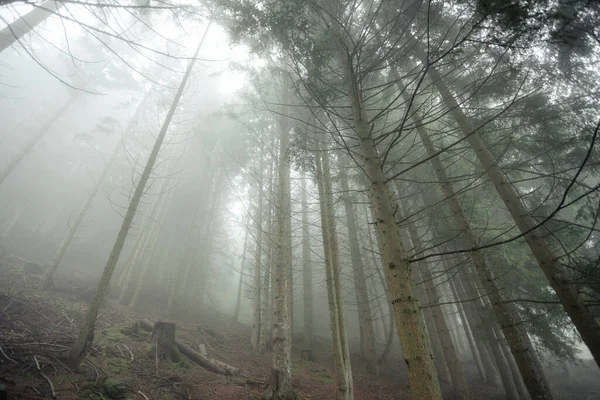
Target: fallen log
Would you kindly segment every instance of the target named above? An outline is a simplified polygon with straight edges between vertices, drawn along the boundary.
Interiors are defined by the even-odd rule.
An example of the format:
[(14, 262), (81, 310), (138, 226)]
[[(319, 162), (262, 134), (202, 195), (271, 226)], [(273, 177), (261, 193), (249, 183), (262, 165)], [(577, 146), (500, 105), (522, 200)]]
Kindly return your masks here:
[[(225, 375), (237, 375), (239, 372), (239, 368), (230, 365), (199, 353), (194, 350), (189, 346), (180, 341), (175, 338), (175, 344), (180, 352), (193, 362), (210, 371), (213, 372)], [(138, 322), (139, 327), (150, 332), (154, 330), (154, 324), (150, 321), (146, 319), (143, 319)]]

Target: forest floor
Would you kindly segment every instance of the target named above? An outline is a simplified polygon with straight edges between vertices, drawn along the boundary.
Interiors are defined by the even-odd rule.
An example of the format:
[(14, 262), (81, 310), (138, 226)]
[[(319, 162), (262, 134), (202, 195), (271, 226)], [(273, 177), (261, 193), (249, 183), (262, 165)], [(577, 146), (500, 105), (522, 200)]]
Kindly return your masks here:
[[(141, 318), (156, 320), (156, 316), (132, 312), (122, 307), (107, 305), (97, 319), (95, 337), (91, 351), (78, 371), (72, 371), (63, 363), (87, 308), (86, 303), (67, 291), (40, 293), (37, 289), (39, 275), (25, 272), (4, 263), (0, 269), (0, 388), (3, 384), (9, 399), (29, 399), (53, 397), (63, 399), (105, 399), (116, 398), (139, 399), (258, 399), (266, 388), (270, 370), (271, 356), (252, 353), (249, 344), (250, 332), (248, 326), (216, 318), (204, 319), (200, 325), (175, 321), (177, 338), (196, 350), (204, 343), (210, 357), (240, 368), (238, 376), (225, 376), (208, 371), (186, 359), (177, 364), (156, 359), (150, 341), (150, 332), (133, 328)], [(293, 386), (301, 399), (332, 399), (334, 391), (331, 356), (323, 339), (322, 350), (315, 351), (316, 362), (302, 361), (298, 351), (293, 351)], [(360, 363), (353, 364), (355, 399), (410, 399), (405, 377), (399, 367), (401, 360), (394, 360), (391, 367), (382, 367), (380, 376), (375, 377), (362, 370)], [(499, 392), (488, 387), (474, 387), (476, 399), (503, 399)]]

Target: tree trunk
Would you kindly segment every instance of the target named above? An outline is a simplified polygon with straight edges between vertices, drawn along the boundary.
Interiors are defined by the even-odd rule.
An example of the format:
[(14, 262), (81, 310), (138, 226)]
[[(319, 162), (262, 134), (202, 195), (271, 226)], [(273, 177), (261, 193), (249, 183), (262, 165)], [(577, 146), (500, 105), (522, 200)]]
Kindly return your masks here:
[(310, 237), (308, 217), (309, 209), (307, 202), (306, 176), (303, 174), (301, 179), (302, 223), (302, 248), (303, 270), (303, 290), (304, 344), (304, 348), (308, 350), (312, 350), (313, 322), (313, 290), (312, 265), (310, 245)]
[(505, 358), (507, 362), (520, 399), (524, 400), (528, 400), (530, 398), (513, 356), (512, 355), (504, 337), (502, 335), (501, 331), (495, 327), (494, 331), (499, 342), (500, 347)]
[[(384, 365), (390, 352), (394, 337), (395, 320), (394, 319), (395, 314), (387, 284), (381, 270), (384, 264), (383, 260), (381, 256), (379, 262), (377, 260), (374, 253), (375, 249), (380, 249), (375, 244), (369, 225), (367, 228), (367, 234), (370, 246), (372, 251), (371, 256), (373, 266), (385, 295), (385, 299), (387, 303), (389, 320), (384, 349), (378, 359), (378, 365)], [(369, 221), (369, 214), (368, 207), (365, 205), (365, 215), (366, 221)], [(383, 318), (383, 313), (381, 313), (381, 314)]]
[(153, 349), (159, 359), (166, 360), (177, 363), (181, 361), (181, 356), (177, 348), (175, 341), (175, 333), (176, 327), (175, 323), (169, 322), (157, 321), (154, 325), (151, 340), (154, 342)]
[[(542, 270), (552, 286), (568, 315), (595, 359), (596, 363), (600, 366), (600, 325), (596, 321), (591, 308), (586, 306), (584, 299), (579, 294), (578, 288), (570, 281), (568, 273), (559, 261), (559, 257), (546, 241), (544, 232), (540, 228), (536, 228), (537, 224), (535, 220), (522, 202), (515, 188), (499, 166), (476, 130), (447, 86), (443, 78), (434, 66), (429, 66), (428, 73), (432, 81), (463, 134), (475, 153), (502, 200), (515, 222)], [(529, 391), (533, 399), (551, 398), (548, 388), (542, 388), (543, 384), (538, 382), (519, 366)], [(423, 62), (427, 59), (423, 50), (417, 44), (414, 48), (417, 55)], [(520, 356), (519, 350), (511, 347), (511, 351), (517, 360)], [(416, 44), (416, 40), (409, 35), (410, 40)], [(511, 342), (510, 336), (505, 333), (507, 340)], [(540, 386), (534, 390), (533, 386)]]
[[(198, 206), (194, 211), (189, 223), (186, 236), (177, 262), (175, 277), (170, 281), (168, 298), (165, 313), (166, 316), (171, 316), (177, 301), (183, 299), (183, 292), (186, 288), (185, 284), (190, 274), (191, 264), (193, 260), (195, 252), (190, 244), (195, 238), (193, 234), (195, 228), (198, 224), (199, 219), (203, 222), (201, 216), (203, 209)], [(205, 166), (200, 183), (200, 187), (207, 187), (212, 184), (212, 170)]]
[[(441, 342), (443, 354), (451, 377), (454, 390), (457, 399), (465, 400), (469, 400), (473, 398), (471, 391), (468, 385), (448, 328), (446, 321), (444, 318), (441, 306), (435, 306), (431, 308), (434, 320), (434, 325)], [(438, 303), (438, 295), (433, 280), (433, 278), (426, 263), (423, 260), (417, 263), (424, 283), (429, 304), (432, 305)], [(417, 251), (423, 248), (419, 234), (413, 222), (408, 222), (408, 229), (415, 251)]]
[[(515, 325), (514, 319), (510, 309), (504, 300), (489, 266), (482, 252), (477, 250), (471, 253), (476, 271), (491, 302), (494, 313), (499, 322), (503, 332), (506, 336), (532, 398), (536, 400), (551, 399), (551, 393), (545, 385), (534, 350), (527, 347), (523, 337)], [(415, 113), (413, 117), (417, 123), (417, 132), (422, 142), (427, 154), (431, 159), (432, 166), (456, 222), (467, 245), (472, 248), (477, 248), (478, 242), (465, 216), (459, 201), (450, 183), (451, 182), (441, 162), (437, 156), (433, 144), (421, 122), (421, 118)], [(411, 100), (408, 94), (401, 82), (395, 69), (392, 69), (392, 76), (405, 99)], [(505, 383), (509, 381), (502, 379)], [(485, 327), (486, 330), (492, 327)]]
[(277, 249), (277, 259), (274, 270), (274, 283), (273, 287), (274, 297), (273, 330), (273, 362), (269, 386), (263, 397), (270, 399), (286, 400), (295, 398), (291, 383), (291, 344), (288, 295), (287, 280), (292, 261), (291, 216), (290, 162), (288, 154), (289, 141), (288, 108), (285, 104), (289, 98), (289, 88), (288, 75), (283, 73), (283, 103), (280, 120), (279, 165), (277, 217), (278, 222)]
[(470, 327), (464, 311), (463, 304), (459, 302), (461, 301), (457, 294), (453, 279), (450, 279), (449, 283), (453, 296), (453, 300), (457, 302), (457, 307), (459, 315), (468, 345), (472, 356), (472, 360), (476, 366), (481, 380), (485, 381), (486, 376), (483, 368), (479, 353), (476, 347), (471, 328)]
[(363, 262), (361, 257), (359, 240), (354, 207), (349, 196), (349, 191), (348, 178), (344, 166), (340, 166), (340, 178), (343, 202), (346, 216), (349, 240), (351, 260), (357, 303), (360, 331), (361, 354), (365, 359), (368, 371), (374, 375), (378, 375), (378, 366), (375, 348), (375, 340), (373, 326), (373, 317), (371, 311)]
[(132, 197), (119, 232), (99, 282), (97, 290), (87, 312), (75, 343), (69, 353), (67, 363), (73, 369), (77, 367), (85, 355), (86, 350), (93, 340), (95, 321), (101, 306), (104, 302), (109, 288), (109, 283), (118, 260), (141, 199), (168, 129), (196, 59), (210, 26), (210, 21), (193, 57), (190, 61), (184, 76), (154, 145)]
[(249, 213), (247, 218), (246, 218), (244, 239), (243, 243), (242, 256), (240, 268), (240, 276), (237, 294), (235, 309), (233, 318), (235, 322), (239, 322), (239, 315), (241, 303), (241, 299), (242, 289), (244, 277), (244, 273), (246, 261), (246, 255), (248, 243), (247, 244), (248, 238), (249, 227), (250, 217)]
[(32, 30), (39, 24), (57, 12), (60, 8), (64, 6), (64, 3), (60, 1), (46, 1), (43, 3), (35, 6), (35, 8), (15, 21), (8, 25), (0, 31), (0, 53), (7, 49)]
[(261, 314), (261, 283), (262, 255), (263, 209), (263, 179), (264, 159), (263, 155), (259, 155), (260, 159), (258, 170), (257, 185), (258, 183), (257, 194), (258, 197), (257, 202), (256, 213), (254, 219), (256, 223), (256, 246), (253, 285), (254, 283), (253, 319), (251, 340), (251, 344), (254, 351), (259, 351), (260, 332), (262, 327)]
[[(187, 298), (188, 316), (192, 315), (193, 306), (202, 304), (204, 292), (206, 285), (205, 273), (213, 248), (212, 244), (214, 223), (218, 215), (219, 202), (224, 180), (225, 171), (222, 167), (219, 172), (215, 177), (213, 195), (207, 217), (204, 221), (205, 226), (205, 230), (200, 241), (200, 245), (196, 246), (192, 245), (192, 254), (186, 271), (186, 275), (181, 283), (182, 288), (179, 294), (182, 302)], [(196, 269), (191, 268), (193, 264), (197, 265)], [(196, 261), (199, 253), (200, 258)]]
[(363, 167), (370, 181), (370, 198), (378, 232), (379, 243), (383, 256), (387, 281), (395, 313), (396, 326), (402, 347), (408, 372), (408, 380), (414, 400), (440, 400), (442, 396), (431, 353), (430, 346), (414, 283), (411, 278), (411, 266), (406, 261), (405, 253), (397, 227), (385, 177), (381, 167), (381, 159), (376, 147), (367, 116), (362, 103), (361, 90), (357, 83), (351, 57), (346, 54), (341, 54), (340, 61), (342, 67), (354, 123), (354, 128), (357, 132), (364, 163)]
[[(160, 221), (154, 232), (154, 236), (151, 243), (149, 255), (142, 267), (141, 273), (135, 281), (134, 292), (129, 304), (129, 308), (136, 308), (147, 272), (151, 263), (156, 260), (156, 251), (161, 232), (161, 228), (164, 226), (167, 216), (164, 210), (171, 200), (173, 195), (173, 190), (168, 195), (162, 194), (160, 198), (157, 201), (157, 211), (152, 221)], [(172, 176), (165, 180), (159, 192), (164, 193), (168, 190), (172, 177)], [(166, 254), (168, 256), (171, 250), (171, 242), (169, 242), (169, 246), (167, 247)]]
[(336, 400), (353, 400), (353, 389), (351, 369), (345, 323), (343, 316), (343, 299), (341, 294), (339, 256), (339, 252), (333, 203), (332, 186), (331, 182), (328, 149), (321, 150), (317, 149), (315, 156), (316, 160), (317, 179), (320, 204), (322, 233), (324, 250), (327, 294), (329, 306), (330, 324), (332, 339), (336, 387)]
[(17, 154), (12, 157), (6, 167), (0, 173), (0, 187), (14, 170), (33, 149), (35, 146), (44, 136), (54, 124), (69, 108), (79, 97), (79, 94), (70, 94), (70, 97), (67, 101), (37, 132), (33, 138), (28, 142), (25, 145)]
[[(436, 327), (431, 306), (422, 310), (423, 315), (434, 358), (434, 362), (440, 382), (444, 382), (451, 383), (451, 378), (446, 359), (445, 358), (441, 340)], [(416, 287), (420, 302), (424, 304), (430, 304), (427, 293), (422, 284)], [(419, 275), (419, 270), (413, 270), (413, 280), (416, 282), (424, 280)]]

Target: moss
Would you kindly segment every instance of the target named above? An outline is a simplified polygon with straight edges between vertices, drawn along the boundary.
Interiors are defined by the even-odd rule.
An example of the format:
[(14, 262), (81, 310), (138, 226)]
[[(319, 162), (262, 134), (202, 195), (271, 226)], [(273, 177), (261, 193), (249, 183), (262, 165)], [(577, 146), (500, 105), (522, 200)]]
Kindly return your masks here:
[(112, 373), (117, 374), (121, 374), (121, 373), (129, 368), (129, 360), (121, 358), (108, 358), (106, 363), (107, 367)]
[(101, 330), (95, 334), (94, 340), (94, 344), (100, 345), (104, 345), (115, 342), (121, 342), (127, 339), (127, 337), (123, 331), (124, 326), (120, 325), (114, 325), (114, 326)]

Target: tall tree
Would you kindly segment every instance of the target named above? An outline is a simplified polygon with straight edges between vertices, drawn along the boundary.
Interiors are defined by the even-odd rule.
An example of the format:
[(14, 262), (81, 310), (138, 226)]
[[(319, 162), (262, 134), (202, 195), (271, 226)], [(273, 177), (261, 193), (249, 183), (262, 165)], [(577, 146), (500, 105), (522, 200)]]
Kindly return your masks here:
[(273, 329), (273, 362), (269, 386), (264, 396), (270, 399), (294, 399), (295, 395), (291, 383), (291, 334), (289, 314), (289, 298), (288, 279), (292, 261), (291, 224), (291, 197), (290, 174), (290, 161), (288, 152), (290, 137), (288, 118), (289, 84), (289, 76), (285, 71), (282, 78), (283, 82), (282, 95), (282, 107), (279, 123), (280, 136), (279, 143), (278, 182), (276, 215), (278, 231), (277, 238), (277, 251), (273, 274), (274, 279), (273, 290), (274, 294)]
[(79, 332), (76, 340), (68, 355), (68, 365), (72, 368), (78, 367), (93, 339), (95, 322), (99, 311), (105, 300), (109, 287), (110, 281), (138, 207), (167, 132), (191, 73), (195, 61), (210, 27), (210, 21), (193, 56), (188, 65), (179, 87), (161, 128), (132, 197), (110, 255), (104, 269), (96, 291)]
[(310, 237), (308, 217), (309, 217), (309, 208), (307, 198), (306, 176), (304, 174), (301, 179), (302, 224), (302, 233), (303, 289), (304, 345), (306, 349), (312, 350), (313, 330), (313, 288), (312, 265), (310, 245)]

